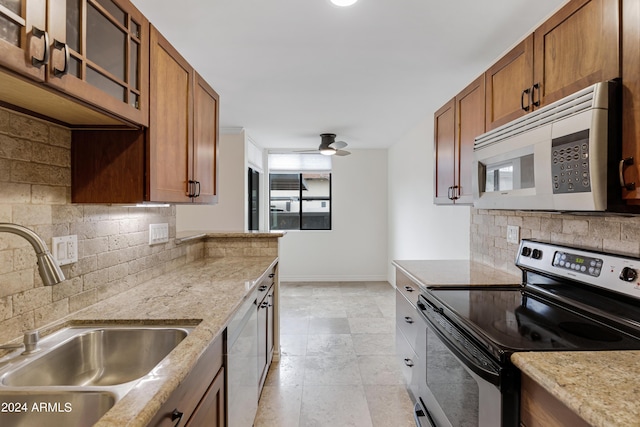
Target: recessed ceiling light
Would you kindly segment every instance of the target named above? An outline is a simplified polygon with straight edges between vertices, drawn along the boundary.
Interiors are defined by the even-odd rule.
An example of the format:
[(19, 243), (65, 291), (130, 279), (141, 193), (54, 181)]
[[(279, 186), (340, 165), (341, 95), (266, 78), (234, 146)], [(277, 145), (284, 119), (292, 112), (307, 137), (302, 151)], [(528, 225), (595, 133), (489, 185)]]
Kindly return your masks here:
[(331, 0), (331, 1), (334, 5), (341, 6), (343, 7), (352, 5), (358, 1), (356, 0)]

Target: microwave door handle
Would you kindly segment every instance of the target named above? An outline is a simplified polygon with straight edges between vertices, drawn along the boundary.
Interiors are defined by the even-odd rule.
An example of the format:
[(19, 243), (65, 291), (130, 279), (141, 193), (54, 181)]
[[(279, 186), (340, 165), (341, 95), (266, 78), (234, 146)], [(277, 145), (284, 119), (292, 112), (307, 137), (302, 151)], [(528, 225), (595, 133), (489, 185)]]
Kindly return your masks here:
[[(436, 427), (431, 418), (429, 413), (423, 405), (421, 401), (417, 401), (414, 407), (414, 419), (417, 427)], [(425, 420), (426, 424), (422, 422)]]

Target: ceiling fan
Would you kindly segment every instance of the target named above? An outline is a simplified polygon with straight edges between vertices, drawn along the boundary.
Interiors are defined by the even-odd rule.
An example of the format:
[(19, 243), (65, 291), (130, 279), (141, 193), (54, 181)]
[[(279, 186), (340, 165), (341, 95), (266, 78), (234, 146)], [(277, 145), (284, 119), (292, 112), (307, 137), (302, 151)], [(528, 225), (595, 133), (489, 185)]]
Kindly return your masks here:
[(342, 149), (349, 145), (343, 141), (335, 141), (336, 134), (330, 133), (324, 133), (320, 134), (321, 138), (321, 143), (317, 150), (309, 150), (297, 151), (300, 152), (318, 152), (324, 155), (329, 155), (346, 156), (351, 154), (351, 152)]

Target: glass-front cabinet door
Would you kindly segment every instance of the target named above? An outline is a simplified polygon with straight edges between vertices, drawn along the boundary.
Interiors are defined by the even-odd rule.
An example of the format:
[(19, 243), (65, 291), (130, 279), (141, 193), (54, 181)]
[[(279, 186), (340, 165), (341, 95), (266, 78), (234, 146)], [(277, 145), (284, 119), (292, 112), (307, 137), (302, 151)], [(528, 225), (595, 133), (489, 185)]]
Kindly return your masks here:
[(89, 103), (100, 107), (128, 120), (144, 126), (148, 125), (148, 37), (149, 25), (145, 17), (127, 0), (49, 0), (48, 7), (51, 44), (51, 57), (49, 63), (47, 83)]
[(0, 65), (13, 71), (40, 81), (44, 81), (46, 65), (49, 57), (49, 38), (46, 32), (46, 7), (45, 0), (0, 0)]

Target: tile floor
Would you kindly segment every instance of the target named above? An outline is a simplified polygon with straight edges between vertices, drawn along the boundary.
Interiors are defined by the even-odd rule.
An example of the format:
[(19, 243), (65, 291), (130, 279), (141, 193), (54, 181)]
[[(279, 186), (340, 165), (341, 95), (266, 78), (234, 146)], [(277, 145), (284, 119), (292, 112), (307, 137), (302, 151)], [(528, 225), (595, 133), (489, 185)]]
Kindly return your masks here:
[(339, 427), (354, 426), (414, 427), (411, 401), (403, 383), (403, 378), (395, 357), (395, 290), (388, 282), (308, 282), (304, 283), (284, 282), (281, 286), (280, 300), (281, 314), (281, 361), (272, 364), (260, 400), (255, 426), (300, 427), (323, 426)]

